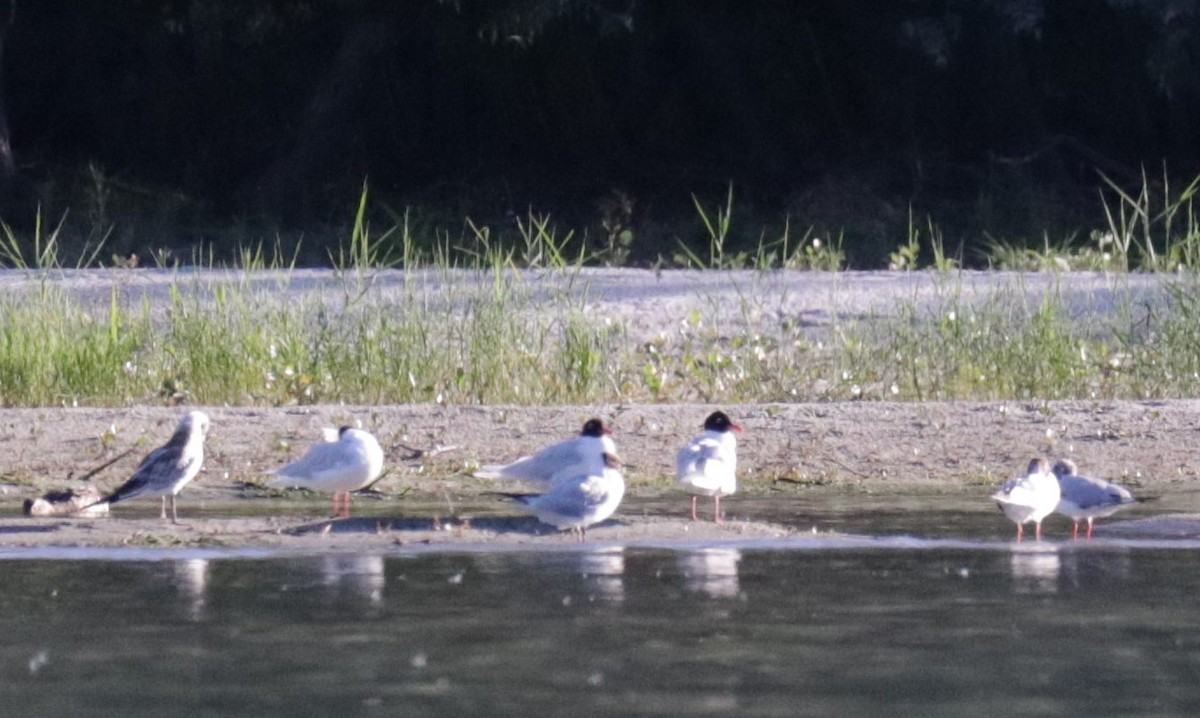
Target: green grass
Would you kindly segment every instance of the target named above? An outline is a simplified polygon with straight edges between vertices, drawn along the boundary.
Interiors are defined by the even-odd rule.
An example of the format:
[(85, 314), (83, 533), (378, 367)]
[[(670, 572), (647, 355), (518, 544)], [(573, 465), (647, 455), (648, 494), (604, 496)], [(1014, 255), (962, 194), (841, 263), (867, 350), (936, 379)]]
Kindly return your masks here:
[(7, 406), (122, 405), (147, 402), (252, 405), (327, 403), (432, 403), (751, 402), (855, 400), (1001, 400), (1145, 398), (1194, 396), (1200, 393), (1200, 280), (1190, 274), (1167, 280), (1164, 304), (1149, 307), (1124, 298), (1114, 312), (1074, 317), (1056, 287), (1037, 296), (1019, 284), (967, 302), (953, 274), (940, 274), (934, 299), (908, 300), (886, 314), (838, 320), (820, 335), (757, 306), (753, 287), (746, 290), (736, 331), (718, 322), (714, 301), (675, 319), (677, 329), (649, 340), (633, 338), (624, 325), (588, 313), (587, 273), (568, 268), (552, 270), (554, 288), (524, 269), (441, 269), (407, 273), (402, 284), (385, 289), (369, 275), (332, 277), (325, 293), (285, 294), (291, 273), (275, 272), (280, 285), (235, 280), (217, 284), (204, 273), (179, 273), (164, 302), (123, 298), (117, 288), (102, 306), (86, 305), (53, 280), (34, 282), (29, 296), (0, 298), (0, 403)]
[[(624, 219), (614, 218), (605, 244), (593, 254), (586, 237), (558, 228), (549, 216), (530, 213), (516, 221), (517, 242), (474, 224), (458, 239), (441, 233), (433, 243), (418, 241), (407, 214), (391, 212), (386, 232), (371, 231), (365, 185), (347, 245), (333, 251), (325, 291), (289, 294), (297, 252), (261, 244), (239, 250), (230, 276), (178, 268), (166, 297), (152, 302), (125, 290), (120, 268), (106, 301), (82, 300), (62, 283), (59, 228), (22, 239), (6, 226), (0, 241), (0, 264), (27, 273), (27, 288), (0, 294), (0, 406), (109, 405), (160, 403), (275, 405), (319, 403), (419, 403), (765, 402), (863, 400), (1023, 400), (1181, 397), (1200, 395), (1200, 284), (1192, 258), (1200, 255), (1192, 202), (1199, 179), (1175, 196), (1166, 191), (1157, 199), (1148, 181), (1140, 194), (1121, 193), (1107, 215), (1120, 239), (1105, 238), (1080, 251), (1069, 241), (1032, 251), (996, 242), (997, 264), (1069, 277), (1072, 268), (1125, 269), (1140, 261), (1146, 269), (1186, 268), (1166, 278), (1164, 302), (1149, 306), (1118, 290), (1114, 312), (1074, 315), (1055, 284), (1035, 295), (1019, 284), (968, 302), (959, 283), (958, 260), (947, 255), (941, 230), (930, 217), (920, 229), (910, 214), (905, 244), (893, 256), (898, 268), (917, 269), (920, 255), (932, 256), (936, 290), (932, 299), (914, 297), (876, 316), (842, 318), (817, 332), (762, 305), (752, 285), (739, 294), (739, 322), (721, 322), (715, 297), (680, 317), (666, 317), (676, 329), (648, 339), (618, 322), (591, 315), (586, 265), (611, 262), (619, 253)], [(791, 236), (788, 221), (773, 241), (760, 236), (755, 252), (732, 252), (728, 246), (735, 205), (731, 186), (722, 205), (711, 211), (694, 200), (709, 245), (703, 256), (690, 250), (679, 264), (709, 271), (745, 267), (761, 280), (782, 269), (837, 270), (843, 265), (841, 242)], [(100, 244), (69, 265), (96, 266)], [(381, 270), (404, 267), (401, 282), (380, 282)], [(216, 268), (215, 258), (197, 249), (192, 264)]]

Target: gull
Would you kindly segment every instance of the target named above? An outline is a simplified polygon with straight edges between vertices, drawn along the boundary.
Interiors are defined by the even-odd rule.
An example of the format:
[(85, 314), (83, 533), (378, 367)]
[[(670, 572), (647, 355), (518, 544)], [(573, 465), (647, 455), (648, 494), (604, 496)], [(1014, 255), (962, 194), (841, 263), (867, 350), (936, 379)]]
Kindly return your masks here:
[(1041, 458), (1036, 458), (1029, 462), (1026, 476), (1016, 477), (1008, 480), (999, 491), (989, 497), (998, 502), (1004, 513), (1017, 524), (1016, 540), (1021, 541), (1023, 537), (1023, 523), (1035, 522), (1035, 539), (1041, 540), (1041, 521), (1056, 509), (1061, 495), (1058, 479), (1050, 471), (1048, 460)]
[(677, 453), (676, 474), (679, 482), (692, 494), (692, 520), (697, 522), (697, 500), (700, 495), (714, 497), (714, 522), (722, 523), (719, 505), (720, 497), (732, 494), (736, 489), (736, 438), (733, 432), (739, 432), (743, 429), (720, 410), (709, 415), (704, 423), (704, 432), (693, 439)]
[[(335, 432), (330, 429), (323, 430), (323, 441), (313, 445), (301, 458), (269, 472), (275, 476), (267, 485), (278, 487), (300, 487), (312, 490), (333, 493), (333, 515), (350, 516), (350, 493), (368, 486), (381, 475), (384, 458), (383, 451), (375, 437), (369, 431), (343, 426)], [(345, 499), (342, 510), (339, 515), (339, 498)]]
[(603, 453), (593, 459), (590, 467), (572, 475), (559, 476), (546, 493), (529, 495), (508, 495), (532, 510), (540, 521), (555, 526), (558, 530), (568, 529), (577, 534), (580, 542), (585, 540), (587, 527), (605, 520), (615, 512), (623, 497), (625, 486), (623, 477), (619, 470), (622, 464), (615, 454)]
[(531, 456), (522, 457), (511, 463), (485, 465), (473, 474), (476, 478), (521, 480), (548, 489), (562, 476), (571, 477), (589, 469), (596, 458), (606, 453), (616, 456), (616, 448), (611, 436), (611, 432), (598, 417), (585, 422), (579, 436), (547, 446)]
[(204, 441), (210, 426), (209, 416), (201, 411), (191, 411), (185, 415), (169, 440), (162, 446), (150, 452), (136, 469), (133, 476), (99, 503), (113, 504), (136, 497), (162, 497), (161, 519), (166, 519), (166, 504), (170, 501), (172, 523), (178, 523), (176, 509), (176, 497), (183, 487), (194, 479), (202, 466), (204, 455)]
[(1057, 478), (1061, 489), (1061, 498), (1056, 507), (1056, 512), (1073, 520), (1072, 539), (1077, 539), (1080, 520), (1087, 519), (1086, 539), (1092, 539), (1094, 518), (1110, 516), (1120, 510), (1138, 502), (1126, 488), (1102, 479), (1078, 475), (1076, 463), (1069, 459), (1061, 459), (1053, 465), (1053, 472)]

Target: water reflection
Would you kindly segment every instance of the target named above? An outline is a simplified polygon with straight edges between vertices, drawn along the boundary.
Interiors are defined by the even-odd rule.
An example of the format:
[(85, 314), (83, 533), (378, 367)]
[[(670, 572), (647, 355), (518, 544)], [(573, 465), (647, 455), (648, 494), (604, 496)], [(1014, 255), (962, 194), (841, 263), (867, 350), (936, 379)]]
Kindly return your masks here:
[(201, 558), (192, 558), (175, 561), (173, 568), (174, 580), (185, 615), (192, 621), (199, 621), (204, 618), (207, 596), (210, 568), (210, 560)]
[(1131, 558), (1129, 549), (1124, 547), (1108, 548), (1097, 550), (1090, 548), (1066, 552), (1063, 558), (1063, 569), (1062, 573), (1066, 583), (1072, 587), (1087, 590), (1102, 590), (1115, 582), (1128, 580), (1131, 572)]
[(1200, 639), (1194, 596), (1200, 591), (1200, 550), (1176, 547), (1046, 544), (999, 550), (994, 544), (801, 550), (712, 548), (683, 551), (654, 548), (317, 556), (264, 559), (32, 560), (0, 562), (0, 702), (24, 715), (81, 715), (128, 718), (158, 715), (165, 704), (189, 715), (395, 714), (520, 716), (577, 713), (591, 716), (753, 714), (984, 716), (1005, 705), (1024, 715), (1113, 715), (1192, 715), (1200, 697), (1195, 671)]
[(386, 580), (383, 555), (333, 555), (320, 558), (319, 568), (321, 584), (331, 593), (343, 596), (349, 596), (364, 600), (374, 606), (382, 605)]
[(1063, 565), (1056, 546), (1050, 545), (1032, 546), (1015, 546), (1010, 556), (1010, 564), (1013, 580), (1014, 592), (1020, 594), (1053, 594), (1058, 592), (1058, 579)]
[(580, 553), (578, 567), (586, 582), (590, 596), (609, 601), (622, 602), (625, 597), (624, 583), (625, 559), (623, 546)]
[(742, 556), (741, 551), (734, 548), (705, 548), (694, 551), (678, 553), (677, 564), (683, 576), (685, 590), (702, 593), (712, 598), (736, 598), (740, 593), (739, 566)]

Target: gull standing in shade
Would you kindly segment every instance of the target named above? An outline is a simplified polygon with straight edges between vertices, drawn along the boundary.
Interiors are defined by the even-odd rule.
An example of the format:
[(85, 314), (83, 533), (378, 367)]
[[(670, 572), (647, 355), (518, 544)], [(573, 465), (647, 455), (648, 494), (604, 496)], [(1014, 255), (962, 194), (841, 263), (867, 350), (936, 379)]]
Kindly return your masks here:
[(587, 527), (605, 520), (614, 513), (622, 500), (625, 489), (624, 479), (619, 470), (623, 464), (615, 454), (604, 453), (593, 457), (590, 467), (573, 475), (560, 476), (546, 493), (529, 495), (507, 494), (532, 510), (540, 521), (555, 526), (558, 530), (567, 529), (577, 533), (580, 542), (585, 540)]
[(723, 412), (717, 411), (708, 416), (704, 424), (704, 432), (690, 441), (677, 455), (677, 479), (692, 495), (691, 519), (697, 522), (697, 500), (699, 496), (712, 496), (714, 500), (714, 523), (722, 523), (719, 505), (720, 498), (734, 493), (736, 489), (736, 439), (734, 432), (742, 432), (742, 427), (735, 423)]
[[(372, 484), (382, 473), (384, 454), (376, 438), (369, 432), (344, 425), (335, 432), (329, 429), (324, 430), (324, 441), (314, 445), (300, 458), (268, 473), (276, 475), (267, 485), (279, 487), (299, 487), (333, 494), (333, 515), (350, 516), (350, 493)], [(339, 497), (345, 501), (339, 513)]]
[(131, 478), (100, 502), (113, 504), (136, 497), (162, 497), (161, 518), (166, 519), (166, 504), (170, 501), (172, 523), (178, 523), (176, 509), (176, 497), (183, 487), (194, 479), (202, 466), (204, 455), (204, 441), (210, 426), (210, 420), (207, 414), (201, 411), (191, 411), (184, 416), (172, 436), (165, 444), (149, 453), (143, 460)]
[(1003, 511), (1017, 526), (1016, 540), (1021, 541), (1023, 537), (1023, 524), (1029, 522), (1035, 523), (1035, 539), (1041, 541), (1041, 521), (1056, 509), (1061, 493), (1058, 480), (1050, 470), (1049, 462), (1043, 458), (1037, 458), (1030, 461), (1026, 475), (1009, 479), (1002, 488), (990, 497), (997, 502)]
[(579, 436), (547, 446), (531, 456), (523, 457), (509, 464), (496, 464), (484, 465), (474, 473), (475, 478), (520, 480), (549, 489), (559, 477), (573, 477), (589, 470), (603, 454), (617, 455), (615, 444), (611, 437), (611, 432), (598, 417), (586, 421)]
[(1092, 539), (1094, 518), (1110, 516), (1120, 510), (1138, 502), (1126, 488), (1102, 479), (1078, 475), (1076, 463), (1069, 459), (1061, 459), (1054, 464), (1053, 471), (1058, 480), (1061, 491), (1061, 497), (1055, 511), (1073, 520), (1072, 539), (1077, 539), (1080, 520), (1087, 519), (1086, 539)]

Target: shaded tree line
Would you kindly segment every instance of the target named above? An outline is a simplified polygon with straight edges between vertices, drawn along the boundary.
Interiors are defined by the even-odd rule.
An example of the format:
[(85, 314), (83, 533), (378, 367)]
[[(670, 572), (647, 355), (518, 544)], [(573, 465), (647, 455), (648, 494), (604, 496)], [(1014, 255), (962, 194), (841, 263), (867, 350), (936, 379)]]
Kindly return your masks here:
[(461, 227), (464, 218), (500, 225), (532, 207), (573, 228), (595, 226), (612, 196), (629, 198), (627, 222), (638, 231), (632, 257), (646, 260), (698, 235), (692, 197), (715, 202), (734, 186), (736, 241), (750, 243), (784, 224), (843, 234), (853, 263), (875, 267), (902, 236), (909, 213), (935, 218), (952, 242), (964, 241), (967, 255), (988, 236), (1041, 241), (1044, 232), (1064, 237), (1099, 225), (1098, 169), (1120, 182), (1139, 183), (1143, 166), (1188, 180), (1200, 171), (1200, 8), (1185, 0), (712, 0), (407, 0), (144, 0), (109, 3), (61, 0), (51, 3), (20, 2), (3, 36), (4, 102), (16, 164), (4, 198), (4, 221), (27, 224), (38, 209), (51, 220), (69, 210), (67, 225), (79, 242), (106, 234), (117, 252), (207, 241), (228, 244), (278, 232), (315, 235), (348, 222), (365, 177), (380, 208), (411, 209), (420, 227)]

